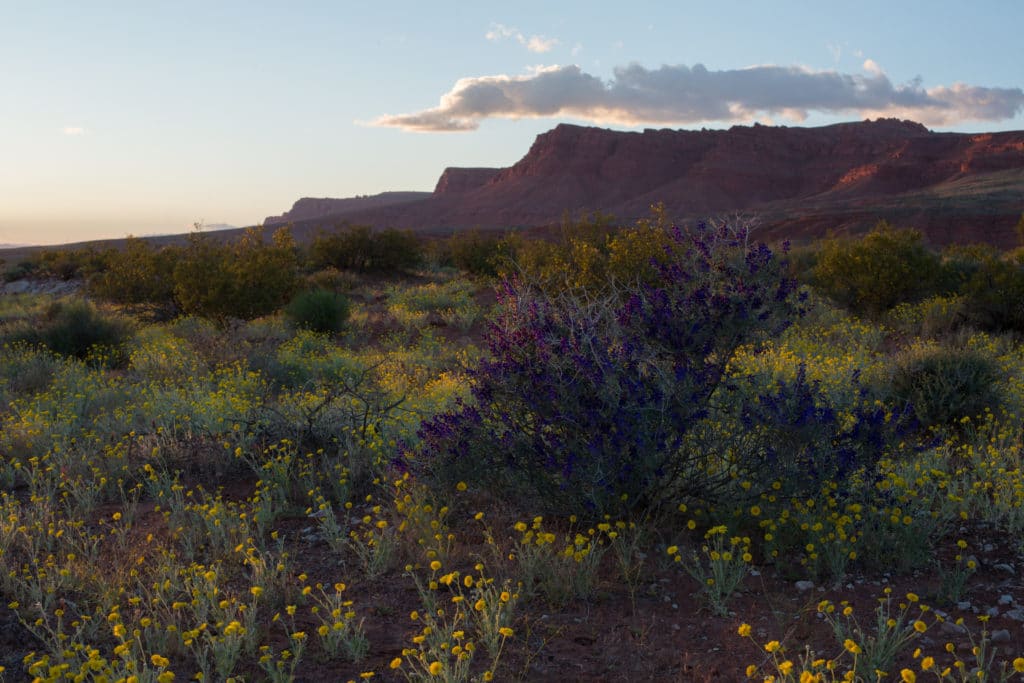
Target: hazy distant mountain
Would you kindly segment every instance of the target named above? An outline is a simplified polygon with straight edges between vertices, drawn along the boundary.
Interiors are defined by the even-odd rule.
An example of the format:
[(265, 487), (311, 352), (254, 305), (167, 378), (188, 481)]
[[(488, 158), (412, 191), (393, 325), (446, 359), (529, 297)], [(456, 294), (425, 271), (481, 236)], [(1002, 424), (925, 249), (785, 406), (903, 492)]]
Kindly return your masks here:
[(662, 201), (673, 218), (684, 221), (740, 211), (757, 216), (765, 237), (815, 237), (828, 230), (862, 231), (884, 218), (898, 225), (921, 228), (935, 244), (981, 240), (1008, 247), (1017, 240), (1014, 229), (1024, 207), (1024, 131), (979, 134), (933, 133), (915, 122), (886, 119), (813, 128), (754, 126), (735, 126), (727, 130), (652, 130), (624, 132), (562, 124), (538, 137), (528, 152), (517, 164), (505, 169), (446, 169), (433, 193), (392, 193), (348, 200), (302, 199), (282, 217), (267, 218), (292, 221), (301, 236), (342, 221), (429, 231), (556, 225), (566, 212), (599, 211), (612, 214), (625, 223), (649, 215), (649, 205)]

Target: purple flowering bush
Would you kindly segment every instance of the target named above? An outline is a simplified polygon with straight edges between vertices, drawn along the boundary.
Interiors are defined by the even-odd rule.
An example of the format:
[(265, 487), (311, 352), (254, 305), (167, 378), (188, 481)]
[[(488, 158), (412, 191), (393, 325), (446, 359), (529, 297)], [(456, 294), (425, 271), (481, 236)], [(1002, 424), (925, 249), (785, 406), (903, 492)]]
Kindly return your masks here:
[(616, 286), (598, 296), (584, 289), (548, 293), (523, 280), (506, 280), (500, 295), (500, 311), (488, 334), (490, 357), (479, 365), (473, 377), (473, 399), (422, 424), (419, 449), (407, 455), (407, 463), (444, 480), (474, 481), (510, 496), (532, 496), (544, 510), (601, 512), (651, 506), (680, 495), (710, 494), (729, 483), (742, 465), (723, 452), (706, 449), (695, 428), (713, 418), (720, 394), (737, 389), (725, 370), (738, 347), (780, 332), (799, 314), (794, 282), (783, 276), (783, 265), (765, 245), (748, 246), (746, 230), (722, 225), (716, 228), (670, 229), (666, 257), (653, 262), (657, 275), (653, 282)]

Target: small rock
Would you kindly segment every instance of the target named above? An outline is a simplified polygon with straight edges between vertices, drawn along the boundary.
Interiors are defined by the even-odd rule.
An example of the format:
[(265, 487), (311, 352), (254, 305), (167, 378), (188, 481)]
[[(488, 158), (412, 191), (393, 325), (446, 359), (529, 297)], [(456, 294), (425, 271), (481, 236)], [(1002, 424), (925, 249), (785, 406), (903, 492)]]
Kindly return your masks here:
[(947, 634), (958, 635), (966, 633), (966, 627), (953, 623), (954, 622), (944, 621), (940, 627), (940, 631)]
[(814, 582), (806, 580), (802, 581), (797, 581), (795, 584), (796, 589), (801, 592), (805, 592), (811, 590), (815, 587)]
[(992, 631), (990, 638), (993, 643), (1001, 643), (1008, 642), (1012, 639), (1009, 630), (1003, 629)]
[(1015, 570), (1013, 566), (1007, 563), (1000, 563), (993, 565), (993, 568), (997, 570), (1006, 572), (1010, 574), (1015, 575)]
[(761, 575), (760, 571), (756, 569), (750, 569), (749, 572), (750, 575), (756, 577)]
[(982, 548), (983, 552), (989, 553), (994, 551), (996, 547), (992, 544), (988, 543), (985, 543)]
[(986, 614), (990, 617), (998, 617), (1000, 612), (998, 607), (990, 607), (986, 612)]
[(1014, 603), (1014, 599), (1011, 595), (1005, 594), (1001, 595), (998, 601), (998, 604), (1004, 606), (1012, 605)]
[(851, 583), (847, 583), (846, 585), (846, 589), (850, 590), (854, 589), (854, 585)]
[(956, 606), (958, 610), (967, 611), (971, 609), (972, 605), (970, 601), (961, 601), (957, 602)]
[(1019, 608), (1015, 608), (1004, 613), (1004, 617), (1017, 621), (1024, 621), (1024, 609)]

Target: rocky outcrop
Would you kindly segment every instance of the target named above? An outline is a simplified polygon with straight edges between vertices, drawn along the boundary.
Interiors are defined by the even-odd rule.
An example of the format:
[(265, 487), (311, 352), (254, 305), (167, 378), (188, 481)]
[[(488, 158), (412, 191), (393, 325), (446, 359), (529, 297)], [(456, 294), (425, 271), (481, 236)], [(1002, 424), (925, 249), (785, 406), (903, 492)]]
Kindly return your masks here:
[[(430, 231), (449, 231), (473, 227), (502, 228), (557, 224), (567, 212), (602, 211), (626, 223), (648, 215), (652, 203), (663, 203), (673, 219), (684, 221), (740, 211), (757, 214), (766, 237), (815, 236), (828, 230), (865, 231), (881, 219), (922, 229), (937, 243), (983, 241), (1008, 247), (1015, 239), (1014, 228), (1024, 206), (1024, 131), (978, 134), (934, 133), (914, 122), (884, 119), (813, 128), (754, 126), (735, 126), (727, 130), (652, 130), (625, 132), (563, 124), (538, 136), (524, 158), (505, 170), (446, 168), (430, 198), (361, 209), (346, 208), (345, 214), (321, 213), (334, 210), (330, 204), (310, 205), (311, 224), (329, 224), (338, 218), (366, 224)], [(288, 215), (297, 221), (301, 203), (354, 200), (300, 200)]]
[(435, 187), (434, 195), (451, 194), (461, 194), (482, 187), (492, 180), (502, 170), (497, 168), (469, 168), (449, 167), (444, 170)]
[(279, 216), (269, 216), (264, 219), (263, 226), (270, 227), (283, 224), (317, 219), (327, 216), (341, 216), (348, 213), (389, 206), (423, 199), (431, 195), (426, 192), (387, 192), (379, 194), (340, 199), (328, 198), (301, 198), (294, 203), (292, 209)]

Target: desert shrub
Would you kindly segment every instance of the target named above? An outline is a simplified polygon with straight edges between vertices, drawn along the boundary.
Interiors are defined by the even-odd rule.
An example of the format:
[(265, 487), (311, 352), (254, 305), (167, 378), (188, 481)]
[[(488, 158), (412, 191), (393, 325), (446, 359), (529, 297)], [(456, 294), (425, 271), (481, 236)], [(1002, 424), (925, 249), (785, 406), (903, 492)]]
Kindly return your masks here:
[(38, 271), (38, 266), (33, 260), (24, 260), (15, 264), (6, 266), (3, 275), (4, 282), (12, 282), (30, 277)]
[(962, 289), (964, 300), (964, 310), (968, 323), (983, 330), (1024, 332), (1024, 267), (1015, 263), (993, 257), (986, 260), (973, 273)]
[(423, 254), (419, 239), (412, 232), (393, 229), (386, 229), (374, 235), (374, 249), (371, 261), (371, 269), (386, 272), (399, 272), (413, 270), (423, 262)]
[(329, 233), (322, 233), (315, 238), (310, 248), (310, 259), (313, 265), (319, 268), (330, 267), (361, 272), (397, 272), (411, 270), (419, 265), (423, 256), (418, 238), (411, 232), (391, 229), (375, 232), (367, 226), (357, 226), (347, 225)]
[(330, 266), (321, 269), (307, 276), (305, 280), (308, 290), (321, 289), (339, 293), (349, 292), (355, 289), (359, 283), (359, 277), (353, 273), (339, 270), (334, 267)]
[(37, 265), (37, 274), (66, 281), (87, 276), (103, 268), (108, 256), (107, 252), (101, 252), (94, 247), (89, 247), (82, 249), (46, 249), (38, 253), (34, 259)]
[(285, 310), (286, 315), (295, 327), (321, 333), (335, 333), (341, 331), (349, 315), (349, 303), (346, 298), (332, 291), (324, 289), (316, 289), (302, 292), (292, 299)]
[(0, 351), (0, 395), (5, 406), (11, 398), (33, 395), (43, 390), (50, 384), (61, 361), (49, 350), (22, 344), (3, 345)]
[(940, 257), (927, 249), (923, 242), (921, 232), (910, 229), (895, 229), (883, 221), (864, 237), (857, 239), (830, 239), (823, 244), (817, 263), (813, 270), (813, 282), (816, 288), (841, 305), (855, 312), (874, 315), (882, 313), (903, 302), (914, 302), (936, 292), (942, 281), (941, 262)]
[(935, 296), (913, 304), (906, 303), (897, 305), (889, 313), (887, 321), (895, 329), (909, 335), (931, 338), (944, 337), (961, 328), (967, 320), (964, 298), (960, 296)]
[(741, 400), (738, 411), (741, 429), (735, 431), (738, 447), (746, 460), (758, 463), (754, 471), (779, 485), (778, 496), (789, 497), (814, 494), (827, 484), (847, 481), (856, 472), (872, 472), (880, 459), (891, 451), (898, 441), (914, 424), (910, 411), (900, 408), (894, 413), (871, 395), (869, 389), (861, 385), (857, 371), (846, 380), (852, 397), (840, 411), (823, 391), (820, 380), (808, 380), (805, 366), (801, 363), (792, 381), (782, 380), (762, 391), (752, 400)]
[(511, 250), (509, 243), (496, 233), (485, 233), (475, 230), (451, 236), (447, 241), (446, 247), (451, 264), (462, 271), (475, 275), (487, 277), (497, 277), (499, 265), (509, 257)]
[(155, 248), (146, 240), (130, 237), (126, 241), (124, 250), (111, 253), (107, 258), (105, 268), (91, 277), (88, 282), (88, 289), (93, 295), (113, 302), (127, 304), (147, 304), (169, 308), (173, 307), (175, 286), (174, 273), (176, 262), (180, 256), (180, 250), (171, 247)]
[(745, 230), (722, 228), (670, 232), (675, 259), (658, 266), (657, 284), (634, 286), (597, 297), (586, 291), (568, 290), (551, 295), (521, 280), (505, 282), (500, 311), (488, 334), (491, 357), (480, 364), (473, 377), (474, 400), (423, 424), (421, 453), (408, 461), (425, 464), (435, 476), (480, 481), (506, 494), (531, 493), (547, 509), (601, 513), (615, 509), (653, 506), (680, 494), (709, 495), (732, 480), (736, 468), (722, 452), (688, 447), (688, 432), (710, 415), (713, 394), (726, 384), (726, 367), (739, 346), (785, 328), (794, 316), (793, 283), (781, 276), (781, 264), (764, 244), (747, 251)]
[(917, 346), (906, 350), (898, 357), (892, 379), (892, 392), (897, 399), (911, 406), (916, 418), (923, 427), (951, 425), (966, 417), (973, 418), (998, 405), (1000, 399), (998, 391), (999, 367), (995, 360), (978, 350), (940, 346)]
[(130, 331), (129, 325), (122, 319), (102, 312), (92, 304), (84, 300), (59, 301), (51, 305), (37, 329), (32, 332), (30, 336), (54, 352), (66, 356), (85, 359), (97, 351), (117, 351), (128, 338)]
[(294, 242), (288, 229), (282, 228), (274, 233), (271, 243), (265, 243), (259, 230), (250, 228), (238, 242), (220, 245), (208, 236), (198, 232), (192, 234), (174, 269), (174, 293), (179, 306), (184, 313), (210, 317), (222, 321), (228, 318), (252, 319), (275, 311), (292, 296), (298, 284), (298, 261)]

